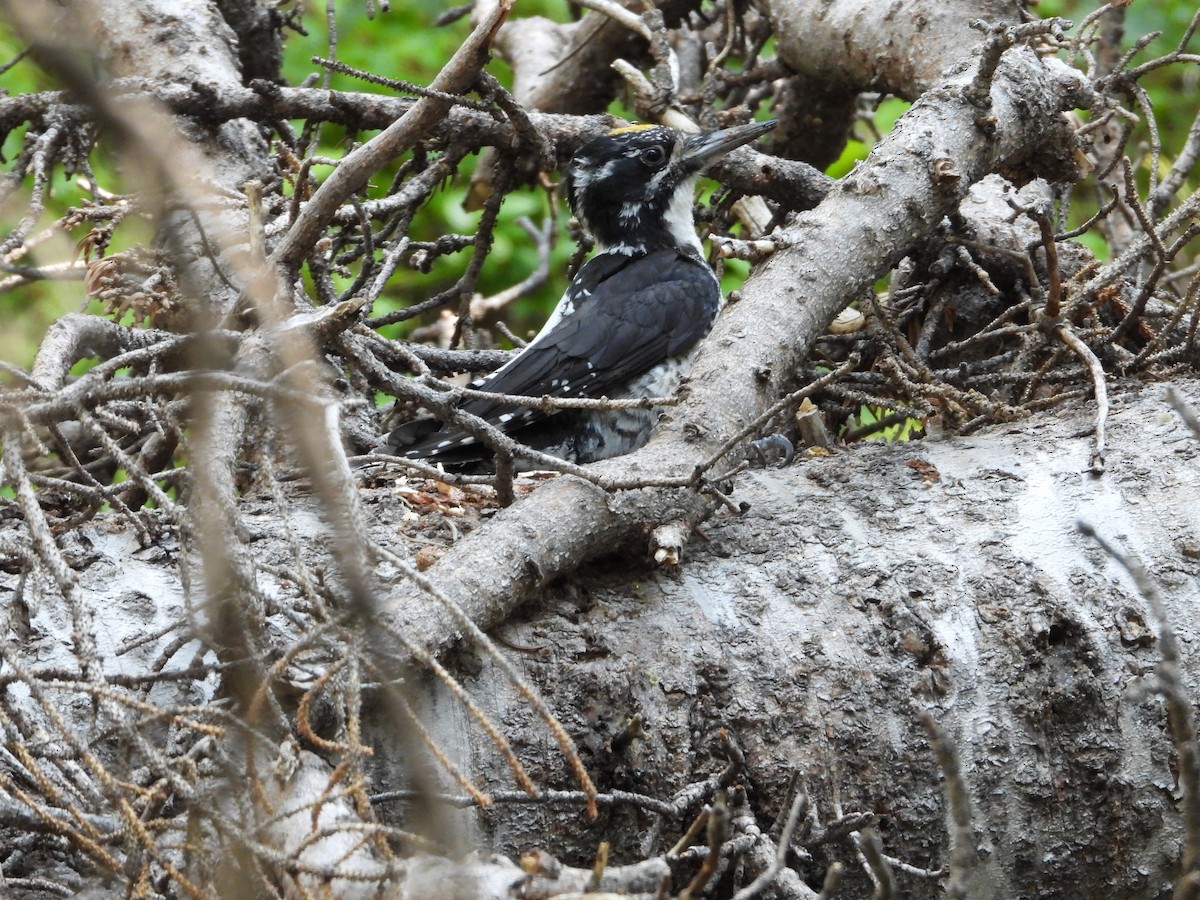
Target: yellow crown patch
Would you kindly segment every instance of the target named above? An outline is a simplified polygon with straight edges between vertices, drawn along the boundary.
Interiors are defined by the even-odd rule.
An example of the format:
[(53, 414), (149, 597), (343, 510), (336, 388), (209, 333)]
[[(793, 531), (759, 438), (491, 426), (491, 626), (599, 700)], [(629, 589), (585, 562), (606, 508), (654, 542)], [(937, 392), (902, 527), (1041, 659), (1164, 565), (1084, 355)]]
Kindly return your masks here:
[(633, 125), (623, 126), (610, 130), (607, 134), (611, 136), (634, 131), (652, 129), (659, 126), (651, 124), (635, 124)]

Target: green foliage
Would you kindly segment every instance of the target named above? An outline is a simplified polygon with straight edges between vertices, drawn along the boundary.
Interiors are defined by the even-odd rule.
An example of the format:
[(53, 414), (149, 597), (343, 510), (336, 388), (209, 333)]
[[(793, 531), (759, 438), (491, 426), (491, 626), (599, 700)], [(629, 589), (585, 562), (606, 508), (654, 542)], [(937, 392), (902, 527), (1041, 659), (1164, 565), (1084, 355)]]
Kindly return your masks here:
[[(924, 424), (920, 419), (907, 418), (903, 422), (884, 426), (880, 429), (862, 434), (861, 439), (883, 438), (888, 443), (910, 440), (923, 430)], [(843, 431), (865, 429), (874, 424), (882, 421), (891, 415), (888, 410), (867, 405), (859, 406), (858, 412), (849, 419)]]
[(838, 160), (827, 169), (827, 174), (835, 178), (842, 178), (851, 171), (858, 162), (865, 159), (876, 141), (876, 135), (866, 133), (872, 131), (879, 135), (887, 134), (899, 118), (911, 106), (908, 102), (892, 97), (886, 97), (880, 103), (868, 129), (866, 123), (860, 122), (856, 128), (854, 137), (847, 144)]
[(721, 284), (722, 290), (726, 295), (732, 290), (738, 289), (748, 275), (751, 267), (747, 261), (736, 259), (729, 259), (723, 261)]
[[(312, 57), (336, 58), (347, 65), (380, 75), (424, 85), (430, 82), (471, 29), (466, 18), (446, 28), (434, 28), (434, 21), (445, 8), (445, 4), (429, 0), (417, 0), (396, 5), (371, 17), (361, 3), (334, 4), (336, 19), (335, 47), (331, 48), (329, 30), (322, 14), (305, 16), (307, 35), (289, 34), (285, 48), (284, 75), (288, 84), (299, 84), (313, 73), (326, 78), (326, 69), (310, 61)], [(328, 86), (341, 90), (378, 90), (347, 75), (328, 73)]]
[[(436, 18), (447, 9), (444, 3), (422, 0), (396, 5), (370, 19), (361, 5), (347, 4), (338, 8), (336, 55), (341, 62), (369, 72), (423, 86), (431, 81), (471, 29), (466, 17), (445, 27), (435, 27)], [(523, 216), (538, 226), (550, 212), (550, 200), (542, 189), (522, 188), (509, 194), (502, 205), (491, 248), (475, 288), (485, 296), (503, 290), (533, 274), (539, 263), (536, 245), (516, 221)], [(416, 240), (434, 240), (446, 234), (474, 235), (482, 214), (464, 208), (468, 183), (478, 161), (469, 156), (448, 183), (420, 210), (409, 233)], [(400, 268), (375, 305), (374, 314), (380, 315), (411, 306), (453, 285), (473, 252), (470, 247), (436, 260), (429, 275)], [(547, 283), (506, 310), (505, 320), (517, 335), (535, 332), (565, 288), (567, 262), (573, 249), (560, 223), (558, 239), (553, 246)], [(297, 84), (311, 74), (325, 71), (310, 60), (314, 56), (330, 56), (325, 20), (316, 16), (306, 19), (309, 36), (293, 35), (287, 40), (284, 66), (287, 83)], [(521, 15), (541, 15), (559, 21), (569, 21), (568, 5), (560, 0), (534, 0), (521, 6)], [(348, 137), (342, 128), (322, 126), (318, 155), (336, 158), (344, 154)], [(344, 74), (330, 73), (331, 87), (344, 90), (387, 91)], [(372, 183), (380, 196), (407, 155), (376, 175)], [(488, 69), (509, 87), (512, 75), (499, 60)], [(417, 321), (383, 328), (387, 337), (402, 337)], [(371, 135), (358, 135), (355, 140), (366, 140)]]
[[(291, 33), (286, 41), (285, 82), (298, 85), (311, 75), (337, 89), (387, 92), (386, 88), (360, 82), (349, 75), (325, 72), (311, 57), (334, 55), (349, 66), (422, 85), (431, 81), (471, 28), (467, 17), (440, 28), (434, 22), (448, 7), (440, 0), (409, 0), (369, 17), (366, 3), (331, 3), (336, 13), (336, 34), (332, 49), (322, 8), (316, 6), (302, 19), (308, 35)], [(85, 307), (80, 282), (44, 280), (0, 292), (0, 313), (8, 325), (0, 335), (0, 358), (27, 367), (50, 322), (66, 312)], [(551, 211), (551, 200), (542, 189), (526, 188), (510, 193), (502, 207), (494, 243), (476, 288), (486, 294), (505, 289), (533, 272), (538, 262), (534, 243), (516, 223), (521, 215), (540, 223)], [(1179, 149), (1195, 113), (1194, 104), (1178, 102), (1180, 97), (1195, 95), (1199, 75), (1196, 66), (1170, 66), (1149, 74), (1142, 82), (1155, 106), (1164, 147), (1164, 168)], [(412, 235), (429, 239), (449, 233), (473, 234), (480, 215), (462, 209), (466, 186), (477, 160), (470, 156), (419, 213)], [(1136, 57), (1142, 61), (1172, 49), (1196, 8), (1194, 2), (1166, 0), (1155, 4), (1132, 4), (1127, 11), (1126, 35), (1133, 37), (1157, 29), (1165, 32)], [(436, 262), (430, 275), (402, 270), (395, 275), (375, 309), (378, 314), (417, 303), (453, 283), (472, 251), (468, 248)], [(535, 330), (566, 284), (565, 265), (573, 248), (563, 229), (564, 214), (560, 208), (548, 283), (506, 311), (506, 318), (517, 333)], [(864, 124), (828, 173), (840, 178), (868, 153), (876, 131), (886, 133), (908, 105), (889, 97), (881, 102), (870, 129)], [(89, 194), (56, 169), (45, 212), (28, 233), (39, 234)], [(0, 76), (0, 87), (12, 96), (55, 87), (31, 60), (22, 60)], [(71, 260), (77, 249), (71, 244), (87, 237), (87, 227), (43, 244), (16, 263), (43, 266)], [(343, 155), (349, 143), (368, 139), (371, 134), (350, 134), (343, 128), (327, 125), (320, 127), (317, 153), (334, 159)], [(566, 0), (522, 0), (517, 15), (542, 15), (560, 22), (571, 19), (571, 10)], [(117, 229), (107, 254), (149, 243), (149, 226), (130, 220)], [(1091, 0), (1042, 0), (1039, 15), (1065, 15), (1078, 23), (1095, 7)], [(121, 190), (120, 172), (113, 171), (103, 142), (90, 158), (100, 186), (115, 193)], [(17, 191), (0, 210), (0, 224), (10, 229), (25, 213), (28, 195)], [(26, 129), (19, 128), (4, 136), (2, 151), (9, 161), (20, 152)], [(22, 43), (0, 25), (0, 59), (12, 59)], [(724, 283), (726, 290), (738, 286), (746, 266), (729, 262)], [(395, 166), (376, 175), (372, 191), (382, 195), (395, 172)], [(512, 78), (503, 62), (495, 59), (489, 69), (506, 83)], [(1097, 235), (1081, 237), (1101, 257), (1107, 250)], [(618, 99), (610, 108), (615, 114), (630, 114)], [(335, 281), (340, 289), (350, 285), (353, 272)], [(313, 174), (322, 179), (329, 169), (317, 165)], [(1150, 159), (1142, 156), (1142, 178)], [(397, 326), (388, 330), (394, 336), (405, 330)], [(1130, 152), (1138, 153), (1136, 138)]]

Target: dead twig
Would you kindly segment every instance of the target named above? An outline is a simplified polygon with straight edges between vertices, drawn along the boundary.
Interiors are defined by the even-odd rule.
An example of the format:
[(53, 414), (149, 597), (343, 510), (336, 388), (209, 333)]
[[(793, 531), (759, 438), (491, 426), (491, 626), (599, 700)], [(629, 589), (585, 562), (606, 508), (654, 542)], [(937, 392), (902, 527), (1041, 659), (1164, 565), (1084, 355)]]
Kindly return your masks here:
[(1096, 402), (1096, 410), (1095, 423), (1093, 428), (1094, 446), (1090, 461), (1090, 471), (1095, 475), (1103, 474), (1105, 466), (1106, 438), (1106, 426), (1109, 409), (1107, 383), (1102, 364), (1088, 346), (1068, 327), (1062, 326), (1055, 330), (1057, 334), (1085, 364), (1091, 378)]
[[(950, 856), (946, 870), (950, 875), (946, 886), (947, 896), (956, 900), (964, 900), (968, 895), (967, 879), (977, 863), (977, 854), (973, 832), (970, 797), (962, 772), (957, 751), (950, 738), (929, 713), (924, 711), (921, 716), (921, 721), (927, 732), (936, 757), (945, 779), (945, 793), (950, 809), (952, 827)], [(941, 871), (927, 874), (939, 876)]]

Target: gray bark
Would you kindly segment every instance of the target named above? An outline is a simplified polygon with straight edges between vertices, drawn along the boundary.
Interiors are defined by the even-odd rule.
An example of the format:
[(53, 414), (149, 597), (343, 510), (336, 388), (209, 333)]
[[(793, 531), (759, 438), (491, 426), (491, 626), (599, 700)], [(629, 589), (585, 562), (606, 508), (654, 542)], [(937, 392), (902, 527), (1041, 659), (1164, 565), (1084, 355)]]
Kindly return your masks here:
[(868, 4), (849, 2), (808, 3), (801, 0), (770, 0), (765, 12), (780, 35), (779, 56), (796, 72), (820, 79), (831, 87), (881, 91), (914, 100), (940, 80), (951, 64), (978, 53), (985, 34), (970, 27), (971, 21), (980, 20), (988, 26), (1014, 25), (1021, 21), (1022, 4), (1009, 0), (986, 0), (982, 2), (908, 2), (901, 4)]
[[(635, 554), (610, 556), (550, 590), (496, 631), (510, 656), (550, 699), (603, 786), (666, 798), (722, 768), (714, 733), (727, 728), (746, 753), (746, 779), (762, 821), (780, 814), (790, 774), (801, 774), (824, 821), (834, 818), (831, 804), (879, 815), (885, 852), (915, 866), (937, 869), (948, 861), (947, 806), (939, 787), (941, 776), (918, 713), (928, 711), (956, 744), (971, 801), (979, 859), (969, 879), (971, 897), (1157, 897), (1169, 894), (1181, 843), (1180, 792), (1162, 701), (1149, 690), (1160, 658), (1155, 618), (1125, 572), (1075, 528), (1081, 520), (1140, 558), (1158, 586), (1180, 640), (1190, 696), (1200, 691), (1200, 644), (1195, 626), (1198, 531), (1192, 494), (1200, 445), (1165, 405), (1162, 386), (1129, 387), (1115, 396), (1108, 475), (1088, 475), (1090, 411), (1083, 407), (970, 437), (857, 449), (739, 478), (733, 498), (751, 503), (744, 517), (720, 514), (707, 524), (676, 577)], [(621, 808), (588, 825), (575, 811), (533, 806), (484, 816), (462, 813), (486, 842), (507, 854), (561, 835), (551, 846), (584, 865), (596, 840), (615, 840), (614, 861), (636, 860), (654, 816)], [(534, 767), (565, 788), (570, 782), (553, 746), (529, 735), (529, 715), (504, 676), (486, 664), (466, 683)], [(502, 763), (477, 739), (464, 744), (465, 715), (444, 698), (429, 702), (442, 716), (438, 732), (485, 785), (512, 789)], [(805, 872), (818, 885), (824, 866), (837, 858), (856, 869), (844, 846), (819, 846)], [(942, 897), (940, 882), (897, 873), (903, 897)], [(613, 739), (636, 713), (645, 723), (645, 734), (620, 747)], [(869, 890), (860, 869), (847, 896)], [(664, 824), (668, 844), (686, 822)], [(1193, 401), (1200, 397), (1200, 384), (1180, 386)]]
[[(886, 854), (934, 870), (948, 861), (948, 830), (939, 769), (918, 716), (927, 710), (949, 735), (960, 755), (979, 851), (969, 896), (1159, 897), (1173, 880), (1182, 834), (1172, 746), (1162, 703), (1151, 691), (1160, 655), (1155, 618), (1124, 572), (1075, 529), (1080, 519), (1142, 559), (1158, 586), (1180, 643), (1187, 688), (1200, 693), (1200, 642), (1193, 613), (1200, 533), (1192, 511), (1200, 444), (1166, 407), (1161, 386), (1127, 387), (1114, 397), (1108, 475), (1088, 475), (1091, 411), (1084, 406), (962, 438), (860, 448), (741, 476), (732, 496), (751, 505), (743, 517), (721, 512), (706, 524), (677, 574), (662, 570), (637, 550), (612, 555), (549, 587), (494, 631), (506, 656), (542, 692), (575, 740), (600, 791), (624, 790), (667, 800), (727, 765), (715, 735), (725, 728), (746, 754), (741, 779), (762, 822), (779, 814), (791, 773), (799, 772), (823, 824), (835, 819), (834, 806), (878, 816)], [(698, 810), (702, 795), (663, 821), (628, 807), (605, 808), (594, 823), (575, 805), (503, 804), (487, 814), (461, 810), (449, 823), (465, 844), (512, 855), (536, 845), (586, 867), (599, 839), (613, 842), (613, 865), (663, 852)], [(75, 532), (65, 546), (92, 605), (105, 611), (99, 652), (114, 662), (120, 635), (152, 633), (183, 613), (186, 604), (172, 547), (139, 549), (137, 532), (115, 518)], [(504, 674), (467, 644), (454, 658), (460, 679), (544, 787), (574, 787), (559, 752)], [(420, 702), (437, 741), (483, 789), (515, 790), (504, 759), (442, 686), (430, 684)], [(70, 666), (70, 633), (48, 578), (2, 578), (12, 609), (24, 604), (46, 669)], [(394, 724), (371, 713), (366, 741), (375, 747), (373, 790), (411, 787), (412, 750), (396, 743)], [(263, 567), (295, 566), (272, 501), (245, 504), (256, 560)], [(333, 566), (318, 515), (298, 496), (290, 521), (312, 572)], [(386, 487), (363, 492), (372, 538), (396, 545), (396, 493)], [(844, 844), (819, 844), (800, 871), (817, 885), (826, 865), (838, 859), (851, 869), (848, 896), (862, 896), (867, 884)], [(267, 619), (270, 630), (291, 631), (287, 610), (303, 600), (293, 587), (262, 583), (278, 612)], [(165, 637), (121, 656), (123, 670), (146, 670), (169, 642)], [(940, 881), (897, 874), (905, 897), (941, 897)], [(471, 504), (449, 499), (458, 530), (478, 526)], [(402, 804), (381, 806), (384, 817), (421, 830)], [(628, 741), (614, 740), (637, 714), (644, 732)], [(437, 533), (444, 513), (429, 511), (419, 533)], [(1200, 401), (1200, 383), (1178, 385), (1192, 401)], [(399, 588), (404, 577), (385, 566), (380, 576)], [(71, 716), (85, 729), (86, 708)]]
[[(960, 439), (860, 448), (737, 477), (732, 500), (750, 505), (737, 517), (691, 486), (632, 487), (640, 478), (687, 477), (787, 391), (832, 317), (931, 237), (976, 182), (999, 170), (1020, 181), (1073, 175), (1072, 133), (1062, 114), (1087, 94), (1078, 74), (1021, 46), (1007, 52), (979, 98), (962, 4), (903, 21), (910, 34), (876, 21), (856, 65), (875, 58), (895, 65), (893, 91), (925, 94), (895, 132), (816, 209), (790, 219), (697, 360), (689, 394), (642, 451), (589, 470), (602, 484), (560, 475), (493, 516), (470, 490), (420, 495), (401, 477), (381, 486), (355, 483), (317, 379), (288, 381), (278, 371), (309, 368), (278, 352), (287, 331), (350, 328), (326, 305), (318, 318), (265, 275), (280, 327), (258, 329), (233, 313), (249, 282), (243, 183), (268, 172), (267, 147), (252, 122), (231, 111), (280, 101), (246, 99), (237, 43), (263, 26), (254, 16), (227, 28), (218, 11), (263, 12), (254, 4), (93, 4), (96, 20), (118, 26), (105, 54), (114, 74), (201, 85), (228, 95), (220, 123), (175, 122), (212, 180), (170, 182), (178, 203), (212, 192), (201, 217), (166, 208), (158, 220), (207, 325), (220, 319), (252, 335), (213, 334), (241, 351), (195, 390), (212, 401), (191, 497), (156, 514), (110, 514), (56, 536), (36, 520), (32, 487), (0, 529), (0, 587), (20, 650), (5, 649), (4, 792), (36, 794), (46, 831), (86, 827), (133, 871), (148, 852), (138, 815), (171, 815), (153, 865), (187, 867), (192, 812), (233, 846), (211, 883), (228, 894), (261, 890), (251, 857), (291, 889), (375, 890), (375, 882), (348, 883), (347, 868), (393, 889), (462, 878), (502, 897), (518, 877), (510, 863), (418, 861), (391, 867), (378, 846), (341, 835), (310, 840), (315, 825), (372, 825), (361, 795), (331, 797), (338, 762), (360, 763), (372, 747), (370, 790), (460, 790), (422, 755), (406, 702), (471, 781), (495, 792), (515, 789), (510, 765), (444, 683), (424, 673), (440, 658), (542, 788), (574, 788), (562, 744), (445, 601), (500, 638), (499, 656), (545, 696), (607, 800), (597, 821), (585, 821), (582, 802), (501, 804), (486, 813), (445, 811), (435, 798), (375, 805), (370, 813), (453, 846), (495, 849), (510, 858), (535, 845), (586, 868), (602, 839), (613, 846), (626, 888), (651, 893), (671, 863), (663, 856), (717, 786), (691, 790), (727, 766), (722, 732), (745, 754), (732, 774), (760, 833), (785, 810), (792, 772), (807, 792), (811, 809), (776, 888), (781, 896), (811, 896), (833, 862), (848, 866), (846, 897), (872, 890), (845, 836), (821, 835), (832, 822), (878, 829), (885, 852), (909, 866), (937, 870), (951, 859), (943, 776), (918, 715), (929, 712), (956, 749), (974, 820), (957, 874), (975, 896), (1162, 896), (1175, 878), (1183, 827), (1164, 710), (1152, 692), (1161, 624), (1114, 563), (1074, 530), (1078, 518), (1144, 558), (1180, 636), (1186, 688), (1200, 689), (1194, 617), (1196, 440), (1165, 410), (1160, 387), (1128, 387), (1114, 399), (1107, 475), (1090, 476), (1092, 410), (1084, 405)], [(256, 440), (269, 406), (292, 433), (317, 490), (278, 483), (272, 470), (239, 494), (234, 478)], [(34, 372), (56, 394), (85, 347), (137, 350), (130, 337), (65, 318)], [(823, 17), (773, 2), (774, 27), (832, 48), (849, 33), (837, 3)], [(677, 570), (654, 567), (647, 534), (664, 523), (693, 537)], [(572, 65), (593, 66), (638, 45), (609, 25)], [(200, 714), (228, 729), (208, 740), (133, 703)], [(401, 569), (432, 542), (447, 548), (427, 574), (441, 601)], [(0, 805), (13, 847), (33, 825), (28, 801)], [(610, 802), (615, 789), (675, 803), (668, 815)], [(898, 871), (906, 896), (941, 896), (942, 880)], [(22, 430), (5, 421), (6, 471), (21, 473)], [(319, 223), (356, 220), (344, 194), (333, 194)], [(133, 816), (120, 791), (128, 784), (157, 786)], [(252, 403), (229, 377), (275, 383)], [(346, 852), (336, 876), (295, 869)], [(760, 872), (772, 856), (765, 838), (743, 857)], [(290, 264), (312, 255), (312, 241), (294, 232)], [(474, 79), (471, 58), (454, 72), (456, 89)], [(48, 422), (63, 418), (52, 397), (37, 406)], [(289, 730), (327, 755), (296, 751)], [(141, 753), (136, 772), (123, 768), (129, 746)], [(853, 72), (855, 89), (884, 73)], [(31, 763), (25, 745), (52, 749)]]

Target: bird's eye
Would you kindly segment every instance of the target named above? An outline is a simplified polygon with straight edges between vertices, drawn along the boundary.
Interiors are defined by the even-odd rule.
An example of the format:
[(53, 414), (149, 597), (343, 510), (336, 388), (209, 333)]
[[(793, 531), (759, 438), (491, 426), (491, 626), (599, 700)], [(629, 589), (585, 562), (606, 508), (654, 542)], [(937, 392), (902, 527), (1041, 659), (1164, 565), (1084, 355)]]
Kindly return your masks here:
[(662, 148), (658, 146), (651, 146), (642, 151), (641, 156), (642, 161), (651, 166), (658, 166), (665, 160), (665, 154)]

